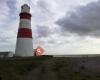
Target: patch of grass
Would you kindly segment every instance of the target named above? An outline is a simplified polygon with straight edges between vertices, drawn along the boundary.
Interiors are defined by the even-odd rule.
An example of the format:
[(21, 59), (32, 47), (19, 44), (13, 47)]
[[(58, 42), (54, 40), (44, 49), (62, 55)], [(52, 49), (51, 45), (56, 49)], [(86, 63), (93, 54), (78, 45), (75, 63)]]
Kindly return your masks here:
[[(45, 79), (46, 74), (48, 77), (49, 75), (49, 74), (53, 73), (52, 77), (53, 76), (56, 76), (57, 78), (57, 80), (100, 80), (100, 72), (97, 72), (86, 69), (86, 67), (82, 65), (83, 66), (78, 66), (78, 64), (80, 64), (81, 57), (80, 59), (74, 58), (58, 58), (42, 57), (29, 57), (25, 58), (15, 57), (14, 58), (10, 58), (0, 59), (0, 76), (2, 79), (3, 80), (24, 80), (25, 77), (26, 79), (27, 80), (28, 75), (31, 79), (28, 80), (34, 80), (34, 76), (33, 76), (35, 73), (35, 76), (41, 75), (41, 77), (38, 77), (42, 80), (51, 80), (48, 78), (49, 79)], [(38, 72), (43, 72), (39, 74)], [(38, 71), (38, 70), (39, 67), (39, 70), (42, 70), (40, 71)], [(34, 72), (31, 71), (36, 71)], [(43, 73), (45, 74), (42, 74)]]

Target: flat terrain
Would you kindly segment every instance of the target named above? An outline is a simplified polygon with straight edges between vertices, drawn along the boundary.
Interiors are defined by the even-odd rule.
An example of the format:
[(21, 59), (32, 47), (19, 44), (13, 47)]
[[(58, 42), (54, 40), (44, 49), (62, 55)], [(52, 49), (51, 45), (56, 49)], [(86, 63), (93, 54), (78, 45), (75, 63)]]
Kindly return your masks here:
[(56, 57), (29, 57), (27, 58), (8, 58), (0, 59), (0, 76), (1, 80), (100, 80), (100, 57), (82, 57), (84, 58), (80, 57), (58, 57), (60, 58)]

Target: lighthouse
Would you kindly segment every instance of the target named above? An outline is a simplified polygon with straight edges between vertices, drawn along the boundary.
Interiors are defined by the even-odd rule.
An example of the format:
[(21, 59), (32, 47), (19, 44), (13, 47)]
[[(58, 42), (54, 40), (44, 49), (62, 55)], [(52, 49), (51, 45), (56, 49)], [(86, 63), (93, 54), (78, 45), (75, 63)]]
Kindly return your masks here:
[(31, 19), (30, 8), (27, 4), (23, 4), (25, 5), (22, 5), (21, 9), (21, 13), (19, 14), (20, 18), (19, 27), (17, 37), (16, 48), (15, 52), (15, 56), (25, 57), (29, 56), (33, 56), (33, 43), (32, 36), (31, 23)]

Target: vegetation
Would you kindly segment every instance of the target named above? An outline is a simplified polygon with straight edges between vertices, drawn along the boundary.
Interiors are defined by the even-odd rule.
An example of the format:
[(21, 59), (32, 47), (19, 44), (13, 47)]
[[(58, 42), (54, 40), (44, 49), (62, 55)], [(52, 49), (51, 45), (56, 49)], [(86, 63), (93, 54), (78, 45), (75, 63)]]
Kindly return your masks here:
[[(93, 66), (95, 67), (90, 66), (94, 64), (99, 64), (100, 66), (100, 62), (97, 61), (100, 61), (100, 59), (98, 58), (91, 58), (93, 57), (89, 58), (57, 58), (49, 57), (43, 56), (45, 57), (36, 57), (20, 58), (20, 57), (18, 58), (14, 57), (16, 58), (10, 58), (0, 59), (0, 79), (3, 80), (100, 80), (100, 68), (99, 70), (95, 70), (98, 68), (94, 66), (99, 66), (97, 65)], [(88, 63), (88, 67), (87, 65)], [(95, 63), (96, 62), (98, 63)]]

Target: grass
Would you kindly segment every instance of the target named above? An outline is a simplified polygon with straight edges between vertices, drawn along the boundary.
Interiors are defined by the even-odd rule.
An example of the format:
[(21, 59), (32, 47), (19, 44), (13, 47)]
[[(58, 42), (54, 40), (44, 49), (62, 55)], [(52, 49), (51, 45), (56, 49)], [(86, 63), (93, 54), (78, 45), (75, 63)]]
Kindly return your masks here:
[[(44, 57), (29, 57), (27, 58), (10, 58), (0, 59), (0, 76), (2, 79), (3, 80), (100, 80), (100, 69), (96, 70), (95, 67), (100, 65), (100, 60), (99, 57), (92, 58), (94, 57), (88, 58), (60, 58)], [(91, 64), (92, 65), (96, 65), (94, 67), (92, 68)], [(97, 65), (94, 64), (99, 64), (99, 65)], [(87, 65), (88, 63), (88, 67)], [(89, 67), (90, 65), (91, 67)]]

